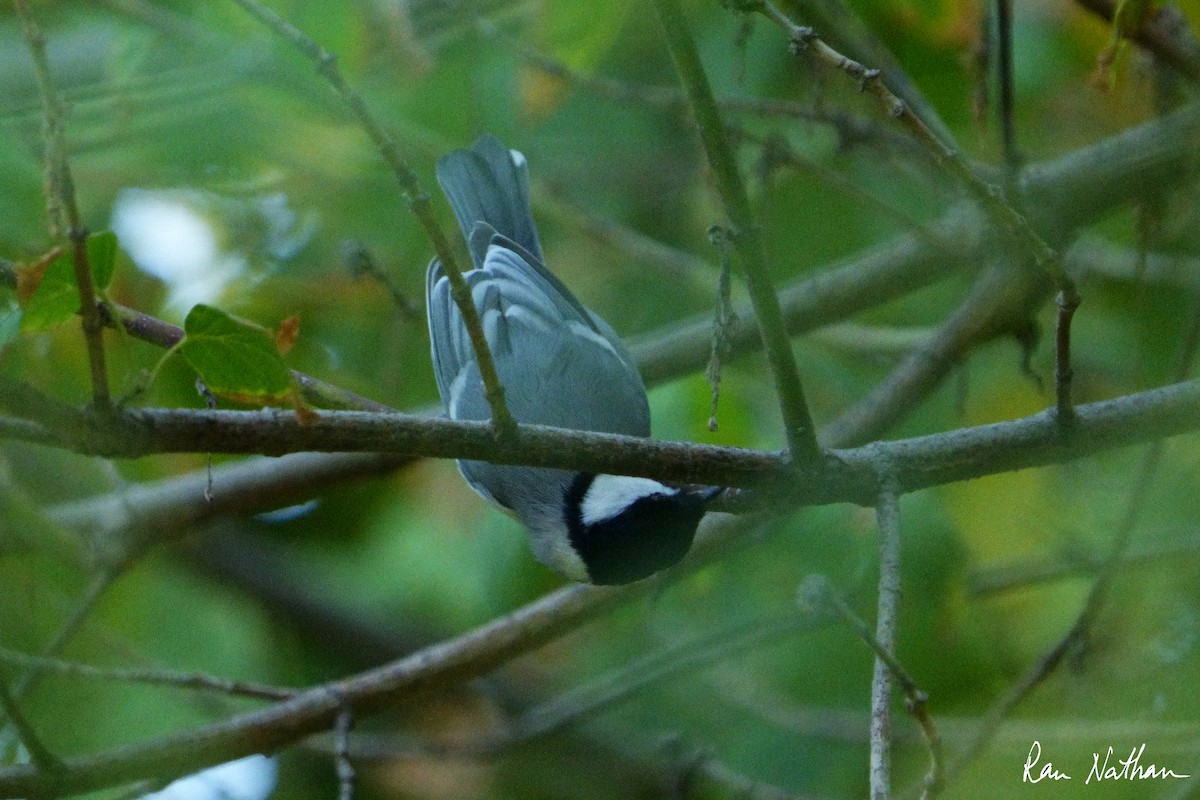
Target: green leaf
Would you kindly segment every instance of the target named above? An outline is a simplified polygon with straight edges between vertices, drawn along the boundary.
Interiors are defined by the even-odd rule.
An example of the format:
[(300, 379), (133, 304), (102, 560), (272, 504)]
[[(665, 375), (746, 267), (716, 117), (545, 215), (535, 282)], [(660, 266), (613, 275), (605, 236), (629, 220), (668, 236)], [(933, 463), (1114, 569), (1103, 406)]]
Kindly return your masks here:
[(46, 269), (37, 288), (25, 305), (20, 325), (21, 332), (29, 332), (46, 330), (71, 318), (79, 310), (79, 294), (74, 272), (74, 259), (65, 249)]
[(177, 347), (180, 352), (212, 392), (240, 402), (279, 402), (293, 398), (295, 386), (289, 369), (276, 348), (274, 336), (269, 330), (250, 322), (236, 318), (214, 307), (201, 304), (193, 307), (187, 316), (184, 326), (186, 335)]
[[(75, 274), (74, 257), (68, 247), (47, 267), (37, 288), (26, 304), (19, 329), (26, 332), (46, 330), (71, 318), (79, 309), (79, 292)], [(89, 236), (87, 243), (88, 260), (95, 290), (102, 297), (112, 280), (119, 250), (116, 235), (110, 231), (101, 231)]]
[(111, 282), (115, 269), (118, 247), (117, 236), (111, 231), (100, 231), (89, 236), (87, 243), (88, 262), (93, 276), (94, 286), (98, 292), (104, 292)]
[(538, 14), (538, 37), (540, 44), (569, 66), (579, 70), (592, 68), (610, 52), (618, 38), (631, 6), (630, 0), (597, 0), (591, 3), (572, 3), (550, 4)]

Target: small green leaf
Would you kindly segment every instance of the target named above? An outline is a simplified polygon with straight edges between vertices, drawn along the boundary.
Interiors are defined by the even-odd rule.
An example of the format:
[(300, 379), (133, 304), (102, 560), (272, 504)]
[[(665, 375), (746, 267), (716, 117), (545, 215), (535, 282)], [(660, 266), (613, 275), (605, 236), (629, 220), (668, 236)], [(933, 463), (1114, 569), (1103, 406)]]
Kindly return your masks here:
[(26, 332), (46, 330), (71, 318), (79, 310), (79, 294), (74, 273), (74, 259), (68, 252), (64, 251), (47, 267), (36, 290), (25, 304), (19, 330)]
[(186, 334), (178, 346), (179, 351), (213, 393), (241, 402), (280, 402), (294, 398), (295, 386), (289, 369), (278, 352), (272, 332), (251, 322), (239, 319), (213, 307), (201, 304), (194, 306), (187, 316), (184, 326)]
[(95, 233), (89, 236), (87, 243), (88, 260), (96, 290), (100, 292), (107, 290), (114, 274), (118, 249), (118, 242), (115, 233), (106, 230)]
[[(79, 291), (75, 276), (75, 264), (73, 255), (67, 247), (46, 269), (36, 289), (26, 304), (19, 329), (26, 332), (45, 330), (69, 319), (79, 310)], [(119, 250), (116, 235), (110, 231), (102, 231), (89, 236), (87, 243), (88, 260), (96, 292), (102, 296), (112, 280)]]

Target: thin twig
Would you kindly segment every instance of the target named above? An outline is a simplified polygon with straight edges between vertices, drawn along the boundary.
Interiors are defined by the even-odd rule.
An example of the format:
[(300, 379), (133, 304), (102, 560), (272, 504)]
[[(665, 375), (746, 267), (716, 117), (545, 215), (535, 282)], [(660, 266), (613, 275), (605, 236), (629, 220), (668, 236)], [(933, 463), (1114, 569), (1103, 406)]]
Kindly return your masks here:
[(887, 800), (891, 794), (891, 759), (892, 725), (891, 719), (892, 669), (898, 620), (900, 592), (900, 525), (899, 492), (894, 480), (889, 474), (884, 477), (876, 509), (877, 526), (879, 535), (880, 569), (877, 605), (876, 631), (873, 638), (879, 654), (875, 661), (871, 697), (870, 766), (870, 795), (873, 800)]
[(928, 226), (895, 205), (876, 196), (860, 187), (839, 172), (802, 155), (782, 136), (757, 136), (752, 131), (738, 131), (740, 138), (758, 142), (763, 148), (762, 160), (768, 169), (777, 165), (787, 165), (798, 171), (809, 174), (822, 184), (865, 206), (871, 216), (878, 215), (889, 219), (919, 237), (931, 247), (948, 255), (954, 250), (950, 242), (940, 241)]
[[(799, 593), (801, 607), (811, 611), (827, 607), (835, 611), (876, 655), (878, 665), (881, 661), (905, 695), (907, 709), (917, 722), (930, 755), (930, 764), (924, 786), (931, 797), (940, 791), (944, 781), (944, 754), (941, 736), (927, 708), (928, 696), (894, 654), (894, 648), (887, 648), (861, 617), (856, 614), (843, 597), (834, 590), (823, 576), (813, 575), (804, 581)], [(872, 709), (870, 738), (873, 743), (875, 713)]]
[(8, 686), (6, 677), (0, 672), (0, 708), (8, 718), (9, 722), (16, 731), (21, 743), (25, 748), (34, 766), (40, 771), (59, 771), (62, 767), (62, 762), (44, 744), (24, 715)]
[(89, 362), (93, 405), (99, 411), (108, 410), (111, 404), (102, 332), (104, 325), (97, 310), (96, 293), (87, 251), (88, 232), (81, 222), (65, 140), (66, 110), (53, 81), (46, 52), (45, 38), (26, 0), (13, 0), (15, 9), (21, 20), (24, 37), (33, 60), (35, 73), (44, 108), (44, 135), (46, 187), (51, 235), (57, 238), (65, 234), (71, 242), (74, 271), (80, 299), (81, 321)]
[(1012, 0), (995, 0), (996, 5), (998, 81), (999, 85), (999, 115), (1002, 149), (1006, 171), (1006, 183), (1010, 190), (1014, 189), (1021, 165), (1021, 155), (1017, 147), (1015, 129), (1014, 88), (1012, 25)]
[(857, 445), (873, 440), (902, 419), (978, 345), (1014, 331), (1027, 317), (1028, 309), (1044, 290), (1037, 273), (998, 265), (979, 276), (967, 297), (939, 323), (931, 337), (904, 357), (885, 379), (826, 426), (824, 439), (835, 446)]
[(377, 148), (397, 179), (410, 209), (417, 219), (433, 247), (451, 286), (451, 294), (459, 310), (468, 333), (484, 387), (484, 394), (491, 410), (494, 434), (499, 438), (507, 438), (516, 428), (517, 424), (507, 407), (502, 386), (470, 290), (463, 277), (448, 241), (433, 213), (429, 197), (400, 153), (396, 143), (371, 113), (361, 95), (345, 80), (337, 66), (337, 58), (306, 34), (257, 0), (232, 0), (267, 27), (310, 59), (346, 105)]
[[(105, 570), (95, 574), (83, 594), (76, 602), (75, 606), (68, 617), (59, 627), (51, 641), (41, 650), (44, 657), (52, 657), (61, 652), (92, 612), (102, 596), (112, 584), (115, 573)], [(31, 666), (17, 683), (14, 690), (15, 696), (22, 699), (28, 696), (44, 673), (39, 666)]]
[(335, 746), (334, 756), (336, 775), (339, 787), (338, 800), (352, 800), (354, 792), (356, 773), (350, 758), (350, 736), (354, 721), (353, 711), (348, 705), (344, 705), (337, 715), (333, 729)]
[(745, 186), (742, 180), (705, 72), (678, 0), (655, 0), (655, 6), (678, 74), (690, 101), (690, 106), (727, 215), (733, 230), (733, 242), (741, 259), (768, 361), (775, 380), (791, 457), (801, 464), (810, 463), (819, 457), (820, 449), (785, 325), (778, 296), (770, 281), (764, 247), (758, 224), (753, 215)]
[(341, 257), (344, 266), (353, 278), (368, 277), (377, 282), (387, 290), (396, 309), (406, 321), (413, 323), (421, 323), (424, 319), (422, 306), (404, 293), (396, 282), (376, 261), (372, 253), (363, 242), (351, 239), (343, 241), (341, 245)]
[(716, 785), (728, 796), (750, 800), (818, 800), (819, 796), (794, 792), (748, 776), (738, 771), (710, 756), (701, 754), (689, 767), (689, 783), (694, 783), (699, 779), (704, 779)]
[(881, 38), (855, 11), (853, 5), (845, 0), (799, 0), (792, 5), (815, 22), (817, 27), (826, 32), (829, 40), (850, 51), (858, 60), (873, 63), (881, 68), (894, 90), (942, 140), (953, 143), (955, 139), (950, 129), (941, 118), (936, 108), (925, 96)]
[(137, 683), (196, 691), (202, 691), (267, 700), (285, 700), (295, 695), (297, 690), (225, 678), (199, 673), (189, 673), (162, 669), (144, 668), (104, 667), (43, 656), (35, 656), (6, 648), (0, 647), (0, 662), (46, 673), (76, 678), (126, 683)]
[(1074, 405), (1072, 399), (1073, 369), (1071, 362), (1071, 321), (1080, 302), (1079, 295), (1072, 292), (1059, 291), (1055, 301), (1057, 310), (1055, 336), (1055, 392), (1056, 412), (1061, 423), (1068, 424), (1074, 422)]

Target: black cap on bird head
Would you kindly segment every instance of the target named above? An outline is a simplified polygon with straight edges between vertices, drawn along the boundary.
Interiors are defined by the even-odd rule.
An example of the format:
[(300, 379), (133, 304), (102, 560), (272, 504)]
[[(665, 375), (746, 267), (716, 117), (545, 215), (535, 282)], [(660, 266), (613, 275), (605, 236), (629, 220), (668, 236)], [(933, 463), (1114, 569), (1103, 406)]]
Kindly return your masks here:
[(600, 585), (625, 584), (648, 577), (679, 562), (690, 548), (707, 503), (722, 490), (714, 487), (673, 488), (649, 479), (582, 473), (573, 481), (564, 502), (571, 545), (585, 565), (591, 582)]

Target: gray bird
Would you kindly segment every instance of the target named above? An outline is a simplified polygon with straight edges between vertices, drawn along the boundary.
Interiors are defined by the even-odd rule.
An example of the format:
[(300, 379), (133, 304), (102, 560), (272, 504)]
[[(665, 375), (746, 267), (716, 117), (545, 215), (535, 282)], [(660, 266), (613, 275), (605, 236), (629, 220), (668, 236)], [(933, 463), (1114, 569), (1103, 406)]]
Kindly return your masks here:
[[(436, 174), (466, 238), (474, 268), (465, 274), (511, 413), (518, 422), (645, 437), (651, 433), (646, 389), (628, 352), (610, 325), (589, 310), (547, 269), (530, 210), (527, 165), (523, 155), (486, 134), (469, 149), (452, 151), (437, 162)], [(721, 490), (712, 487), (672, 487), (650, 479), (460, 460), (459, 469), (470, 486), (484, 498), (517, 517), (529, 530), (534, 554), (543, 563), (571, 580), (601, 584), (621, 584), (644, 578), (679, 561), (689, 549), (708, 500)], [(445, 411), (452, 420), (488, 420), (491, 415), (470, 340), (439, 260), (433, 259), (427, 274), (427, 303), (434, 372)]]

